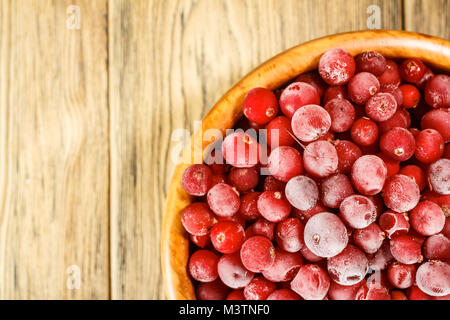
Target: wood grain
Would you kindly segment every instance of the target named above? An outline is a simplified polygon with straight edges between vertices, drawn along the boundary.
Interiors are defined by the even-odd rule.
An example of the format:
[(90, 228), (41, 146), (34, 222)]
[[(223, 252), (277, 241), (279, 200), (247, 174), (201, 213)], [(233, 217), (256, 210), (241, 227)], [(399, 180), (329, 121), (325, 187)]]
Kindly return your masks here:
[(446, 39), (450, 39), (450, 0), (404, 0), (404, 24), (405, 30), (419, 32), (432, 35)]
[[(37, 0), (33, 1), (0, 1), (0, 8), (0, 262), (0, 299), (7, 299), (96, 299), (109, 297), (109, 260), (108, 256), (109, 182), (107, 75), (106, 1), (52, 1)], [(66, 8), (73, 3), (81, 8), (81, 30), (69, 30), (66, 26)], [(81, 270), (81, 287), (77, 290), (69, 290), (66, 285), (67, 278), (66, 269), (76, 264)]]

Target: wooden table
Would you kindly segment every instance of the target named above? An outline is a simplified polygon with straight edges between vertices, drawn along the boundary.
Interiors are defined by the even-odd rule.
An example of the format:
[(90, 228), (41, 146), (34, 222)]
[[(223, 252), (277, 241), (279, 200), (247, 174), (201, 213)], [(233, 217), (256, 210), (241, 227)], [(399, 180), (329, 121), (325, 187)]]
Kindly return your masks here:
[(232, 84), (258, 64), (285, 49), (308, 40), (334, 33), (368, 28), (367, 20), (377, 12), (366, 9), (372, 4), (380, 7), (381, 27), (385, 29), (407, 29), (450, 39), (450, 0), (333, 0), (235, 0), (150, 0), (146, 1), (130, 0), (0, 0), (0, 299), (111, 299), (164, 299), (160, 269), (159, 245), (161, 217), (168, 185), (174, 165), (171, 159), (180, 142), (173, 130), (182, 128), (192, 131), (194, 125)]

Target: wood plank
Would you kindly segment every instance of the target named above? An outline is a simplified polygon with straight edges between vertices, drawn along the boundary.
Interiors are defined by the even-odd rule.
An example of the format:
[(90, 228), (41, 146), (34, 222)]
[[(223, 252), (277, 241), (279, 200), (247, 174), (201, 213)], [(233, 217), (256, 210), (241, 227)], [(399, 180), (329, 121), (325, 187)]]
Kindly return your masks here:
[(446, 39), (450, 39), (450, 0), (404, 0), (404, 18), (405, 30), (418, 32), (428, 34)]
[[(53, 0), (41, 0), (27, 1), (0, 1), (0, 258), (0, 299), (96, 299), (109, 297), (109, 246), (108, 241), (109, 179), (107, 79), (107, 4), (106, 0)], [(67, 7), (73, 4), (79, 6), (81, 15), (81, 30), (67, 29)], [(79, 266), (81, 273), (81, 289), (70, 290), (67, 286), (67, 269), (72, 265)]]
[(111, 125), (111, 280), (112, 298), (119, 299), (149, 298), (153, 299), (164, 298), (160, 271), (159, 250), (161, 215), (174, 164), (170, 154), (179, 141), (171, 141), (171, 133), (178, 128), (185, 128), (192, 132), (195, 120), (200, 120), (219, 97), (241, 77), (263, 61), (285, 49), (308, 40), (334, 33), (367, 28), (367, 6), (374, 4), (379, 5), (382, 13), (382, 28), (401, 29), (401, 1), (366, 0), (362, 1), (342, 0), (335, 1), (275, 0), (221, 1), (217, 0), (183, 1), (142, 1), (110, 0), (109, 5), (110, 99)]

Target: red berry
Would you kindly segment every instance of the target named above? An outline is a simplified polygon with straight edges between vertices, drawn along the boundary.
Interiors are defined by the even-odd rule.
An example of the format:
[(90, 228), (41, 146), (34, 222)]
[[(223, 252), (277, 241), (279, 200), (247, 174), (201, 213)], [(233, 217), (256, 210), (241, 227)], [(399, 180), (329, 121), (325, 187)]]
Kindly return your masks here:
[(246, 231), (246, 238), (248, 238), (252, 236), (259, 235), (263, 236), (269, 239), (269, 240), (273, 240), (274, 238), (274, 232), (276, 225), (276, 224), (267, 220), (263, 218), (256, 220), (252, 225), (247, 228), (247, 229), (249, 233), (248, 236)]
[(399, 86), (401, 82), (401, 79), (397, 64), (392, 60), (388, 59), (386, 59), (386, 68), (385, 70), (378, 78), (381, 86), (385, 85), (392, 84), (396, 86)]
[(425, 173), (419, 166), (413, 165), (407, 165), (400, 169), (399, 174), (407, 176), (414, 180), (418, 186), (421, 192), (426, 186), (426, 177)]
[(275, 260), (276, 253), (271, 241), (265, 237), (261, 236), (253, 236), (246, 240), (242, 245), (240, 253), (241, 259), (244, 266), (249, 270), (253, 272), (262, 272), (270, 268), (273, 264)]
[(405, 264), (413, 264), (422, 262), (423, 258), (421, 254), (421, 249), (420, 244), (415, 241), (410, 235), (399, 235), (390, 240), (390, 250), (393, 257), (399, 262)]
[(414, 58), (410, 58), (412, 59), (408, 59), (404, 60), (400, 66), (399, 70), (401, 75), (404, 80), (408, 82), (415, 83), (419, 81), (421, 79), (425, 72), (425, 66), (421, 60)]
[(275, 236), (277, 243), (279, 247), (288, 252), (298, 252), (304, 245), (304, 226), (300, 220), (296, 218), (290, 218), (278, 223), (276, 229)]
[(202, 283), (201, 283), (197, 286), (196, 295), (197, 299), (202, 300), (221, 300), (225, 299), (229, 292), (231, 290), (226, 286), (218, 279), (212, 282)]
[(328, 259), (327, 265), (327, 269), (331, 279), (339, 284), (349, 286), (359, 283), (363, 280), (368, 270), (368, 259), (364, 253), (354, 246), (348, 245), (341, 253), (335, 256)]
[(444, 213), (445, 217), (450, 217), (450, 195), (442, 195), (432, 191), (427, 190), (423, 195), (423, 200), (429, 200), (439, 205)]
[(423, 163), (431, 163), (441, 158), (444, 152), (444, 146), (445, 148), (444, 140), (440, 133), (433, 129), (425, 129), (420, 132), (415, 138), (416, 148), (414, 156)]
[(295, 176), (300, 175), (303, 171), (302, 158), (299, 152), (295, 149), (291, 147), (285, 146), (280, 146), (272, 151), (268, 159), (268, 169), (271, 175), (272, 175), (277, 179), (281, 181), (286, 182)]
[(294, 82), (285, 88), (282, 93), (279, 100), (281, 110), (286, 117), (292, 118), (296, 111), (304, 106), (314, 104), (312, 105), (320, 104), (320, 98), (318, 93), (316, 89), (311, 85), (304, 82)]
[(296, 142), (288, 132), (292, 132), (291, 124), (291, 120), (287, 117), (283, 116), (278, 116), (272, 120), (266, 125), (267, 135), (267, 144), (273, 148), (279, 146), (291, 146)]
[(258, 171), (254, 168), (232, 168), (228, 176), (228, 183), (235, 188), (240, 192), (245, 192), (250, 190), (254, 188), (258, 185), (259, 179), (259, 175)]
[(257, 219), (261, 217), (257, 207), (257, 201), (261, 193), (259, 192), (249, 192), (241, 197), (241, 202), (239, 210), (239, 214), (246, 220), (250, 220), (249, 221)]
[(222, 153), (227, 163), (235, 167), (253, 167), (258, 163), (259, 159), (259, 145), (255, 139), (251, 136), (241, 131), (237, 131), (226, 136), (222, 144)]
[(322, 55), (319, 61), (318, 71), (323, 80), (330, 85), (342, 85), (348, 82), (355, 72), (355, 61), (352, 55), (342, 49), (337, 48), (329, 50)]
[(433, 202), (426, 200), (418, 203), (416, 207), (411, 211), (410, 216), (411, 226), (420, 234), (425, 236), (429, 236), (441, 232), (445, 224), (445, 216), (443, 212), (439, 206)]
[(399, 127), (407, 129), (410, 125), (411, 120), (409, 112), (402, 108), (398, 108), (397, 110), (391, 118), (385, 121), (378, 123), (379, 129), (380, 134), (383, 134), (396, 127)]
[(323, 96), (322, 101), (324, 105), (330, 101), (331, 100), (336, 98), (345, 99), (347, 98), (347, 91), (346, 86), (329, 86), (325, 91)]
[(389, 177), (398, 173), (400, 169), (400, 161), (395, 160), (391, 158), (387, 155), (381, 152), (376, 154), (379, 158), (383, 160), (383, 161), (386, 166), (387, 170), (387, 177)]
[(243, 227), (239, 223), (231, 221), (220, 221), (215, 224), (211, 230), (211, 241), (215, 249), (220, 252), (226, 254), (232, 253), (238, 251), (245, 239), (245, 233)]
[(280, 289), (273, 291), (267, 298), (267, 300), (301, 300), (301, 297), (293, 291), (289, 289)]
[(380, 90), (380, 84), (377, 78), (373, 74), (366, 72), (361, 72), (352, 77), (348, 85), (348, 95), (351, 100), (355, 103), (359, 105), (363, 105), (373, 96)]
[(353, 106), (348, 100), (344, 99), (332, 99), (325, 104), (324, 108), (329, 114), (331, 118), (331, 129), (335, 132), (344, 132), (350, 129), (355, 119), (355, 111)]
[(211, 282), (217, 279), (218, 275), (217, 266), (219, 259), (217, 255), (211, 251), (207, 250), (198, 250), (191, 255), (189, 262), (188, 268), (191, 275), (195, 280), (202, 282)]
[(381, 271), (386, 269), (391, 261), (394, 259), (391, 253), (390, 249), (390, 245), (388, 241), (384, 241), (380, 248), (375, 254), (368, 256), (369, 260), (369, 268), (375, 271)]
[(416, 282), (419, 288), (425, 293), (431, 296), (444, 296), (450, 294), (450, 265), (447, 263), (439, 261), (431, 261), (423, 264), (417, 269), (416, 278)]
[(266, 124), (275, 117), (278, 112), (278, 102), (276, 97), (274, 93), (268, 89), (262, 88), (254, 88), (248, 92), (244, 100), (243, 105), (243, 110), (244, 114), (249, 120), (254, 122), (258, 124)]
[(205, 203), (197, 202), (199, 203), (193, 203), (191, 204), (183, 210), (181, 220), (184, 227), (189, 234), (198, 236), (207, 235), (214, 222), (214, 218), (213, 214)]
[(316, 214), (322, 212), (326, 212), (328, 209), (321, 204), (320, 202), (316, 202), (315, 206), (310, 209), (306, 210), (301, 210), (294, 208), (294, 213), (296, 217), (305, 222), (306, 221)]
[(379, 122), (387, 121), (389, 119), (394, 115), (397, 109), (397, 103), (395, 97), (389, 93), (377, 93), (368, 100), (365, 106), (365, 110), (367, 115), (373, 120)]
[(394, 290), (390, 292), (392, 300), (408, 300), (408, 299), (404, 292), (398, 290)]
[(322, 257), (332, 257), (340, 253), (347, 246), (348, 238), (347, 230), (341, 220), (337, 215), (327, 212), (323, 212), (315, 215), (309, 219), (305, 226), (304, 233), (304, 237), (305, 243), (309, 250), (316, 255)]
[(366, 283), (361, 286), (356, 294), (355, 300), (391, 300), (391, 298), (388, 289), (380, 283), (376, 281), (367, 281)]
[(424, 129), (430, 129), (428, 128), (434, 129), (440, 133), (444, 139), (446, 143), (450, 141), (450, 110), (444, 109), (437, 109), (429, 111), (425, 114), (421, 120), (421, 128)]
[(356, 160), (362, 156), (361, 149), (357, 145), (350, 141), (343, 140), (339, 140), (334, 143), (338, 156), (338, 172), (345, 174), (351, 173), (350, 172), (353, 164)]
[(298, 176), (291, 179), (286, 185), (285, 191), (287, 200), (289, 201), (292, 206), (300, 210), (308, 210), (314, 207), (316, 203), (319, 196), (319, 193), (317, 185), (311, 178), (304, 176)]
[(399, 213), (388, 210), (381, 215), (379, 219), (379, 224), (380, 228), (384, 231), (388, 238), (391, 239), (399, 235), (408, 233), (410, 226), (406, 214)]
[(328, 295), (331, 300), (355, 300), (356, 294), (359, 289), (365, 282), (365, 280), (363, 280), (353, 285), (349, 286), (340, 285), (334, 281), (331, 281), (330, 287), (328, 293)]
[(386, 60), (383, 55), (375, 51), (369, 51), (361, 53), (357, 56), (355, 60), (356, 64), (356, 72), (369, 72), (375, 76), (379, 76), (383, 74), (386, 69)]
[(190, 239), (196, 246), (200, 248), (204, 248), (211, 243), (209, 234), (198, 236), (190, 234)]
[(263, 272), (263, 276), (267, 279), (274, 282), (283, 282), (292, 280), (296, 274), (303, 263), (303, 259), (301, 255), (297, 253), (287, 252), (277, 248), (276, 249), (275, 261), (273, 265)]
[(386, 206), (396, 212), (406, 212), (412, 209), (416, 206), (419, 201), (420, 197), (420, 191), (418, 186), (413, 180), (408, 177), (403, 175), (398, 174), (388, 178), (385, 183), (382, 195)]
[(430, 190), (442, 195), (450, 195), (450, 159), (440, 159), (430, 165), (428, 169), (428, 181), (430, 186)]
[(292, 118), (291, 124), (293, 132), (298, 139), (305, 142), (309, 142), (314, 141), (318, 139), (327, 133), (331, 126), (331, 118), (328, 112), (323, 108), (318, 105), (313, 105), (311, 104), (298, 109), (295, 113)]
[(283, 220), (289, 216), (292, 207), (282, 192), (278, 191), (264, 191), (260, 196), (257, 203), (258, 209), (262, 216), (269, 221), (274, 222), (278, 222)]
[(425, 100), (427, 104), (434, 108), (450, 108), (450, 77), (444, 74), (440, 74), (434, 76), (427, 81), (425, 88), (424, 94)]
[(404, 84), (399, 87), (402, 93), (403, 102), (402, 105), (405, 108), (415, 108), (418, 104), (420, 101), (420, 96), (421, 98), (420, 92), (414, 85), (408, 84)]
[(322, 203), (326, 206), (330, 208), (338, 208), (343, 200), (350, 195), (355, 194), (353, 188), (349, 179), (346, 175), (339, 173), (326, 178), (322, 182), (320, 186), (320, 198)]
[(307, 145), (304, 151), (303, 157), (304, 165), (305, 170), (311, 175), (318, 178), (323, 178), (328, 176), (336, 172), (338, 167), (338, 157), (336, 149), (330, 142), (326, 141), (317, 141)]
[(426, 66), (425, 65), (425, 70), (424, 74), (421, 79), (417, 82), (415, 83), (420, 89), (424, 89), (428, 80), (432, 78), (435, 75), (432, 70), (431, 70)]
[(283, 182), (276, 179), (275, 177), (271, 176), (267, 176), (264, 181), (263, 188), (264, 191), (284, 191), (286, 183)]
[(410, 287), (414, 284), (416, 271), (416, 266), (409, 264), (403, 264), (395, 262), (390, 265), (387, 271), (387, 276), (391, 284), (395, 287), (401, 289), (405, 289)]
[(414, 285), (407, 289), (408, 300), (432, 300), (432, 297), (423, 292), (420, 288), (415, 285)]
[(377, 216), (376, 208), (372, 201), (368, 198), (364, 196), (360, 195), (351, 195), (344, 199), (341, 203), (339, 209), (340, 215), (344, 222), (345, 222), (351, 227), (356, 229), (360, 229), (364, 228), (368, 226), (376, 220)]
[(385, 237), (384, 233), (376, 223), (373, 223), (362, 229), (355, 229), (352, 235), (353, 241), (357, 246), (365, 252), (369, 254), (373, 254), (377, 252), (381, 246)]
[(352, 168), (351, 175), (351, 179), (355, 188), (361, 193), (365, 195), (374, 195), (378, 193), (382, 190), (387, 174), (387, 169), (385, 164), (382, 159), (376, 156), (372, 155), (365, 155), (355, 161)]
[(382, 86), (381, 85), (380, 92), (387, 93), (391, 94), (395, 99), (397, 103), (398, 108), (399, 107), (403, 105), (403, 94), (399, 87), (391, 84), (386, 85)]
[(423, 253), (425, 258), (431, 260), (438, 260), (445, 261), (450, 264), (450, 239), (442, 234), (436, 234), (427, 238), (424, 243), (423, 248)]
[(367, 118), (363, 117), (355, 121), (352, 126), (351, 131), (351, 136), (353, 141), (357, 144), (361, 146), (368, 146), (373, 144), (377, 141), (378, 137), (378, 127), (375, 122)]
[(406, 161), (414, 155), (415, 147), (415, 141), (414, 137), (407, 129), (396, 127), (383, 134), (380, 139), (380, 147), (383, 152), (390, 157), (395, 160), (400, 161)]
[(266, 300), (271, 293), (276, 290), (276, 285), (272, 282), (268, 280), (263, 277), (255, 277), (244, 289), (244, 295), (247, 300)]
[(214, 213), (219, 216), (224, 217), (230, 217), (234, 215), (239, 209), (240, 204), (240, 200), (238, 192), (229, 185), (223, 183), (219, 183), (210, 189), (207, 195), (207, 201), (209, 206)]
[(193, 164), (186, 168), (183, 173), (181, 180), (183, 186), (187, 193), (193, 196), (201, 196), (205, 195), (208, 191), (212, 184), (212, 173), (211, 169), (207, 166), (202, 164)]
[(311, 85), (312, 86), (316, 89), (319, 96), (320, 97), (322, 96), (327, 86), (327, 85), (322, 79), (316, 71), (312, 71), (310, 72), (304, 73), (299, 76), (295, 79), (295, 82), (304, 82)]
[(330, 286), (330, 279), (328, 275), (320, 266), (310, 264), (302, 266), (296, 276), (291, 283), (291, 289), (297, 293), (306, 300), (320, 300), (324, 299), (327, 293)]
[(226, 300), (245, 300), (244, 294), (242, 289), (236, 289), (231, 292), (230, 292), (226, 298)]

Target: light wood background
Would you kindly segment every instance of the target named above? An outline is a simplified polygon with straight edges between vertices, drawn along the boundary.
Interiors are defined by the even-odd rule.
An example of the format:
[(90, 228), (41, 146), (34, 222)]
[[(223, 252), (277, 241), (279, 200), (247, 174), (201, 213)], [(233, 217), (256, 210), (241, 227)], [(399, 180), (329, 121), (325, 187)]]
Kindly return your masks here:
[[(161, 215), (172, 170), (171, 151), (178, 141), (171, 141), (173, 129), (184, 128), (192, 131), (195, 120), (199, 120), (229, 87), (258, 64), (287, 48), (308, 40), (334, 33), (367, 28), (367, 6), (374, 4), (381, 8), (382, 28), (417, 31), (450, 39), (450, 0), (444, 0), (197, 0), (0, 0), (0, 299), (163, 299), (159, 249)], [(81, 22), (79, 31), (66, 28), (67, 7), (73, 4), (79, 6)], [(77, 276), (77, 266), (81, 281), (80, 289), (71, 289), (67, 282)], [(75, 264), (75, 274), (67, 269)]]

